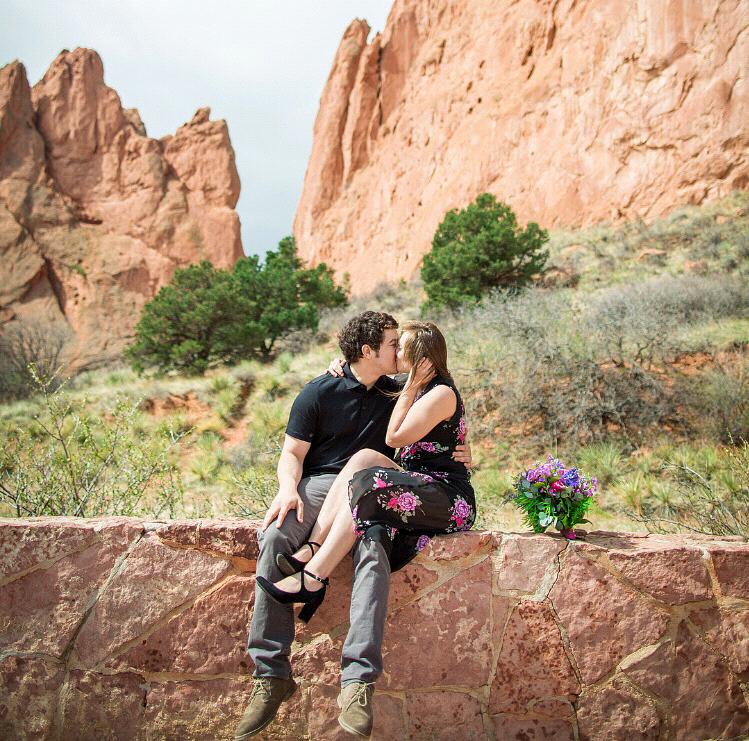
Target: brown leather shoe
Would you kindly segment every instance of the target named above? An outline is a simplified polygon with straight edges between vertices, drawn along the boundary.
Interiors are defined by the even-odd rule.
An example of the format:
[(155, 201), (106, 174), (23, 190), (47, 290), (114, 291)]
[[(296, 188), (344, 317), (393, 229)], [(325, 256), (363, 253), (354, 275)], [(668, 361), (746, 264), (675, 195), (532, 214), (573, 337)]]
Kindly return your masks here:
[(338, 720), (340, 726), (347, 732), (362, 738), (369, 738), (371, 734), (373, 725), (373, 717), (372, 698), (374, 691), (374, 685), (361, 682), (352, 682), (343, 687), (337, 699), (337, 703), (341, 710)]
[(241, 741), (258, 733), (272, 722), (276, 715), (281, 704), (292, 696), (298, 687), (292, 678), (286, 679), (271, 677), (255, 677), (249, 703), (237, 728), (234, 737), (235, 741)]

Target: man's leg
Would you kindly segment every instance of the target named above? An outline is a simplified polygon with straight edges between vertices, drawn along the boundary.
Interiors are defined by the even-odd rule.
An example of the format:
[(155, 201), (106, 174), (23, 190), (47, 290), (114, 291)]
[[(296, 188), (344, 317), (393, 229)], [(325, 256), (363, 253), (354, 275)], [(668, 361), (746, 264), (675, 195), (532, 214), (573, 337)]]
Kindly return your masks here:
[(338, 704), (341, 709), (339, 724), (350, 733), (368, 738), (373, 728), (372, 698), (375, 682), (382, 672), (382, 646), (387, 609), (390, 578), (390, 568), (387, 548), (376, 535), (385, 535), (382, 539), (390, 543), (383, 527), (376, 526), (369, 529), (366, 536), (357, 540), (354, 549), (354, 570), (350, 618), (350, 626), (342, 652), (341, 692), (338, 698)]
[[(279, 604), (270, 598), (263, 590), (256, 588), (254, 607), (248, 638), (248, 651), (255, 665), (254, 677), (290, 678), (291, 674), (290, 647), (294, 637), (294, 616), (292, 606)], [(255, 573), (275, 582), (284, 577), (276, 565), (275, 558), (278, 553), (296, 551), (309, 534), (321, 508), (326, 495), (335, 478), (335, 473), (301, 479), (298, 491), (304, 503), (304, 522), (298, 522), (295, 511), (289, 511), (280, 529), (273, 522), (265, 532), (259, 531), (260, 550)]]
[(380, 540), (364, 536), (356, 541), (353, 552), (354, 569), (350, 615), (350, 628), (343, 648), (341, 686), (354, 682), (374, 683), (382, 672), (382, 645), (387, 609), (390, 579), (390, 568), (387, 549)]

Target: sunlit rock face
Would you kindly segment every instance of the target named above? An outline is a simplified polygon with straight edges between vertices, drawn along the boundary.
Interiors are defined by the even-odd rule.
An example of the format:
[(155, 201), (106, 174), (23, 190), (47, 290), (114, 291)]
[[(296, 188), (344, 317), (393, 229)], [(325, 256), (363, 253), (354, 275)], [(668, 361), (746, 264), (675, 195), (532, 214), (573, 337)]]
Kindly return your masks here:
[(199, 109), (191, 121), (160, 140), (148, 137), (136, 109), (124, 109), (116, 92), (105, 84), (102, 61), (96, 52), (86, 49), (62, 52), (35, 86), (30, 88), (23, 65), (16, 60), (0, 70), (0, 323), (30, 316), (66, 322), (75, 334), (74, 362), (79, 366), (118, 355), (131, 337), (143, 306), (170, 278), (176, 268), (207, 259), (221, 267), (231, 266), (242, 254), (237, 206), (240, 184), (226, 122), (209, 120), (209, 108)]
[[(375, 739), (736, 739), (749, 728), (749, 708), (744, 686), (749, 666), (749, 545), (738, 539), (594, 532), (573, 543), (554, 535), (472, 532), (434, 538), (413, 562), (392, 576), (384, 649), (384, 670), (375, 695)], [(253, 667), (244, 647), (253, 606), (258, 524), (244, 520), (151, 522), (126, 518), (39, 518), (27, 520), (0, 520), (0, 724), (1, 738), (168, 738), (201, 739), (230, 738), (249, 697)], [(332, 576), (332, 590), (308, 626), (299, 622), (291, 660), (300, 689), (260, 738), (343, 738), (336, 721), (341, 649), (348, 625), (351, 566), (347, 559)]]
[(746, 2), (645, 0), (634, 4), (620, 0), (523, 0), (499, 3), (458, 0), (395, 0), (384, 31), (367, 42), (369, 25), (358, 19), (345, 32), (320, 101), (312, 151), (293, 229), (303, 257), (314, 263), (324, 261), (350, 276), (354, 293), (368, 293), (378, 282), (413, 277), (446, 210), (463, 207), (486, 190), (511, 205), (522, 221), (535, 220), (543, 226), (575, 226), (640, 217), (649, 220), (678, 206), (719, 197), (749, 184), (749, 40)]

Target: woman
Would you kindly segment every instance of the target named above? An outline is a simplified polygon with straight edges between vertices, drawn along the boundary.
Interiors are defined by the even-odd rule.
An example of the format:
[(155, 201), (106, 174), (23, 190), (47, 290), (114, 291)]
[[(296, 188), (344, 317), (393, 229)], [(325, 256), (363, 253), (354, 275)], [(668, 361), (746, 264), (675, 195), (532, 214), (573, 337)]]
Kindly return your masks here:
[(329, 492), (309, 540), (294, 555), (280, 554), (277, 561), (279, 568), (288, 576), (275, 584), (259, 575), (257, 584), (273, 598), (284, 603), (306, 603), (299, 617), (307, 623), (322, 601), (331, 573), (360, 537), (379, 539), (388, 547), (393, 572), (412, 559), (428, 542), (430, 535), (471, 529), (475, 518), (475, 500), (468, 469), (451, 458), (456, 446), (465, 441), (464, 406), (447, 367), (447, 349), (444, 337), (434, 323), (410, 322), (403, 327), (398, 350), (398, 371), (410, 373), (392, 413), (386, 436), (387, 445), (401, 449), (398, 454), (399, 465), (376, 451), (365, 449), (354, 455), (340, 472)]

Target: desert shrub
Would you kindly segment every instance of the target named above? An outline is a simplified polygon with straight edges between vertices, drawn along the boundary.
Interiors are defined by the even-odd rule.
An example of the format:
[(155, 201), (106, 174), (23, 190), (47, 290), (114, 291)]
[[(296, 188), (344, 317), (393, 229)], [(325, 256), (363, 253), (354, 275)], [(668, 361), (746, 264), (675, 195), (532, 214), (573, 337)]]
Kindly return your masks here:
[(725, 276), (719, 279), (694, 276), (668, 277), (608, 288), (592, 296), (581, 316), (581, 321), (590, 339), (597, 344), (607, 359), (620, 366), (632, 364), (647, 368), (676, 354), (681, 347), (682, 333), (686, 326), (730, 316), (744, 316), (749, 309), (749, 287), (742, 279)]
[(181, 441), (184, 434), (171, 431), (159, 437), (147, 437), (133, 433), (134, 423), (139, 414), (137, 405), (125, 399), (119, 399), (106, 415), (85, 413), (86, 400), (73, 400), (55, 380), (36, 375), (32, 365), (35, 383), (44, 402), (42, 411), (29, 428), (17, 430), (8, 440), (0, 454), (0, 499), (16, 516), (66, 515), (87, 517), (100, 515), (173, 514), (182, 498), (182, 484), (178, 469), (170, 459), (170, 450)]
[(64, 320), (57, 321), (30, 319), (16, 320), (5, 325), (0, 334), (0, 401), (25, 398), (34, 392), (35, 384), (29, 366), (33, 364), (39, 373), (48, 378), (57, 379), (52, 383), (58, 383), (67, 360), (67, 355), (73, 335), (68, 324)]
[(737, 442), (749, 442), (749, 360), (743, 352), (735, 352), (733, 358), (722, 362), (718, 361), (715, 369), (707, 372), (696, 381), (697, 391), (694, 395), (694, 405), (708, 428), (724, 443)]
[(250, 432), (249, 438), (244, 445), (233, 450), (229, 457), (231, 475), (228, 484), (228, 503), (233, 513), (239, 516), (259, 519), (264, 516), (278, 490), (278, 483), (276, 473), (276, 463), (281, 450), (280, 437), (258, 429)]
[(548, 240), (548, 233), (532, 221), (522, 230), (511, 208), (488, 193), (484, 193), (463, 210), (454, 209), (448, 212), (434, 235), (431, 251), (424, 257), (421, 276), (428, 299), (423, 309), (430, 310), (442, 306), (457, 307), (464, 303), (479, 300), (484, 293), (492, 288), (518, 289), (530, 283), (532, 278), (543, 270), (549, 253), (542, 248)]
[(665, 497), (651, 497), (643, 501), (640, 512), (631, 513), (632, 518), (641, 522), (652, 532), (671, 532), (686, 530), (706, 534), (739, 536), (749, 540), (749, 443), (744, 442), (741, 446), (723, 448), (720, 454), (723, 465), (722, 475), (700, 472), (686, 465), (669, 462), (663, 465), (665, 472), (669, 475), (671, 486)]
[[(467, 376), (466, 387), (471, 417), (480, 432), (490, 434), (500, 418), (506, 426), (522, 427), (526, 437), (552, 444), (563, 440), (591, 443), (617, 433), (635, 444), (644, 429), (665, 424), (677, 424), (683, 420), (677, 402), (680, 391), (663, 372), (663, 363), (681, 351), (688, 328), (725, 317), (746, 315), (749, 304), (749, 289), (738, 279), (727, 276), (720, 280), (688, 276), (679, 278), (658, 278), (639, 284), (611, 287), (586, 296), (570, 290), (531, 288), (517, 295), (491, 294), (475, 307), (465, 308), (443, 318), (450, 340), (454, 370)], [(728, 400), (730, 389), (718, 396), (715, 406)], [(741, 406), (735, 405), (731, 413), (739, 414)]]
[(472, 420), (489, 420), (499, 414), (509, 426), (522, 425), (527, 436), (555, 443), (562, 439), (590, 442), (607, 437), (613, 428), (626, 436), (631, 428), (644, 427), (667, 418), (673, 411), (671, 395), (656, 375), (637, 364), (619, 367), (601, 361), (601, 349), (583, 328), (572, 292), (534, 289), (512, 298), (497, 296), (484, 302), (467, 317), (455, 320), (458, 328), (455, 338), (456, 343), (465, 343), (466, 351), (458, 362), (473, 365), (475, 371), (468, 376), (469, 405)]

